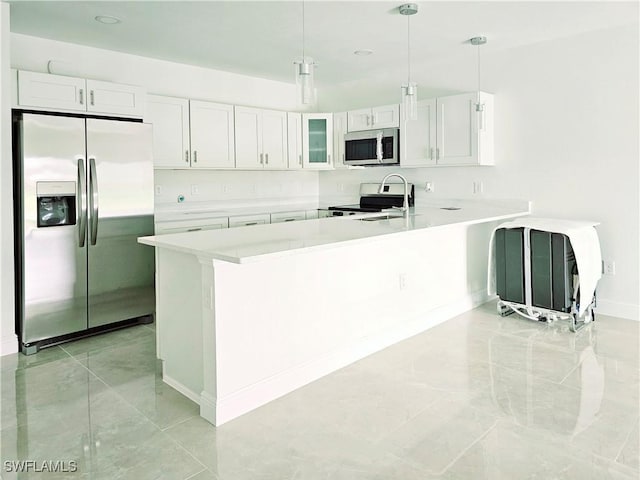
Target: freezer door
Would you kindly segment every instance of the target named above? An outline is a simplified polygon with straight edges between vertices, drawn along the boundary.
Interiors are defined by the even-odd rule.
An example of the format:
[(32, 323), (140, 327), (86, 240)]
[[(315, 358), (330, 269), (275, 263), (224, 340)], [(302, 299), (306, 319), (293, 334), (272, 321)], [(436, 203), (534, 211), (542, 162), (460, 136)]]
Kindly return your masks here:
[(89, 247), (88, 262), (89, 327), (94, 327), (151, 314), (155, 308), (154, 283), (154, 250), (137, 243), (137, 237), (153, 234), (153, 176), (151, 126), (141, 123), (96, 119), (87, 119), (88, 195), (89, 199), (88, 240)]
[(83, 218), (86, 195), (82, 188), (85, 183), (85, 124), (83, 119), (48, 115), (25, 114), (18, 124), (20, 136), (15, 167), (17, 177), (22, 180), (18, 186), (17, 225), (22, 237), (17, 244), (18, 251), (17, 280), (21, 292), (19, 325), (21, 341), (25, 344), (82, 330), (87, 327), (87, 251), (84, 245), (86, 223)]

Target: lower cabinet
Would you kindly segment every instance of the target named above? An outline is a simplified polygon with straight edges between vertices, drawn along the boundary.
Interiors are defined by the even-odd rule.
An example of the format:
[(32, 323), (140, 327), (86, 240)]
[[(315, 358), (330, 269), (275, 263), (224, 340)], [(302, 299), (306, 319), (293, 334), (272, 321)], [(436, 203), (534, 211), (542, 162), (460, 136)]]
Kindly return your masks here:
[(270, 214), (261, 214), (247, 215), (235, 216), (229, 217), (229, 228), (247, 226), (263, 224), (269, 224), (271, 220)]
[(155, 225), (155, 235), (159, 235), (175, 233), (180, 233), (206, 230), (223, 229), (229, 227), (229, 219), (226, 217), (194, 221), (180, 221), (160, 222)]
[(273, 213), (270, 215), (271, 219), (271, 223), (279, 223), (295, 221), (303, 220), (307, 219), (305, 210), (299, 211), (283, 212)]

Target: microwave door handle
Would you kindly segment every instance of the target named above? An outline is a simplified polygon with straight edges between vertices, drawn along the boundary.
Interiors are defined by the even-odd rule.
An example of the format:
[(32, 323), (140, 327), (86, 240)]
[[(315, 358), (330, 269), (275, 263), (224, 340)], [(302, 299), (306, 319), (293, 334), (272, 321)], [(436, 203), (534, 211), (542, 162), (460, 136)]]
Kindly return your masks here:
[(383, 163), (383, 155), (382, 142), (383, 134), (382, 132), (378, 132), (376, 136), (376, 157), (379, 163)]
[(77, 158), (78, 182), (78, 223), (79, 247), (84, 247), (86, 242), (87, 205), (86, 184), (86, 173), (85, 169), (84, 158)]
[(91, 245), (96, 245), (98, 229), (98, 195), (97, 178), (95, 158), (89, 158), (89, 203), (91, 215), (90, 230), (90, 241)]

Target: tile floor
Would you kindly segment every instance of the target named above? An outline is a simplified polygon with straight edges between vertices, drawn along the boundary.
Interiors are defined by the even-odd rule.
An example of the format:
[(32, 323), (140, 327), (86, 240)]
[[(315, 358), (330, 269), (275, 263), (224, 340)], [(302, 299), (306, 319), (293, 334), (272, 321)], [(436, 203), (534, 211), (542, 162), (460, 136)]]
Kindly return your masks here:
[[(217, 428), (200, 419), (197, 406), (162, 382), (159, 363), (155, 359), (153, 326), (141, 326), (48, 349), (29, 357), (18, 355), (0, 357), (0, 453), (3, 479), (23, 478), (220, 480), (413, 479), (508, 480), (531, 479), (639, 479), (639, 322), (601, 316), (592, 325), (575, 335), (563, 324), (538, 324), (512, 316), (501, 319), (490, 303), (334, 373), (265, 406)], [(8, 471), (5, 461), (24, 460), (77, 462), (77, 473), (17, 475)]]

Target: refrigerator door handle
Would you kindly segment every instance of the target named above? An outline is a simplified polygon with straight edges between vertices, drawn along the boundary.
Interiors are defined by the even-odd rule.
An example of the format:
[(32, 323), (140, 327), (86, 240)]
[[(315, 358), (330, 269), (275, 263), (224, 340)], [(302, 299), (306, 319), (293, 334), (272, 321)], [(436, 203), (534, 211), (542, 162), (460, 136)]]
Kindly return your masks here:
[(84, 247), (86, 242), (87, 207), (86, 180), (86, 174), (84, 162), (84, 158), (77, 158), (78, 180), (78, 188), (79, 192), (78, 199), (78, 223), (79, 247)]
[(90, 231), (90, 241), (91, 245), (96, 245), (98, 229), (98, 193), (95, 158), (89, 157), (89, 206), (91, 214)]

